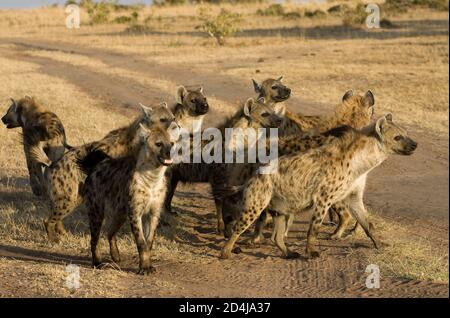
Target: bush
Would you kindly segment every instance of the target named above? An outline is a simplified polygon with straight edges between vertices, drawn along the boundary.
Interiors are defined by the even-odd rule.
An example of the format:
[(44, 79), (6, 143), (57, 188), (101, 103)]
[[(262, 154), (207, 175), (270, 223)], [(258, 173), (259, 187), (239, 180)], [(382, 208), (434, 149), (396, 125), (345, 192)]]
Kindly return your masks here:
[(115, 23), (124, 24), (134, 24), (138, 23), (139, 14), (137, 11), (133, 11), (130, 16), (120, 16), (115, 18), (114, 21)]
[(328, 9), (327, 12), (332, 15), (336, 15), (339, 16), (344, 14), (350, 10), (350, 7), (346, 4), (339, 4), (334, 6), (333, 6)]
[(224, 46), (226, 38), (234, 35), (239, 29), (236, 24), (240, 21), (240, 15), (235, 13), (229, 12), (228, 10), (222, 9), (218, 15), (210, 15), (207, 13), (205, 8), (200, 8), (199, 15), (198, 19), (202, 22), (197, 28), (202, 30), (210, 36), (216, 39), (217, 43)]
[(160, 6), (166, 6), (181, 5), (185, 4), (189, 1), (183, 0), (155, 0), (154, 3), (155, 5)]
[(299, 18), (301, 17), (301, 13), (297, 11), (293, 11), (287, 12), (281, 4), (273, 4), (271, 5), (265, 9), (258, 9), (256, 12), (257, 15), (264, 16), (278, 16), (290, 19), (294, 19)]
[(365, 23), (367, 16), (365, 9), (366, 8), (364, 4), (360, 3), (356, 6), (356, 8), (355, 9), (347, 11), (344, 15), (342, 20), (344, 25), (347, 26), (360, 26)]
[(410, 9), (417, 8), (427, 8), (440, 11), (448, 11), (449, 7), (449, 0), (386, 0), (384, 4), (382, 4), (382, 10), (387, 14), (396, 15), (394, 14), (405, 13)]
[(284, 18), (289, 19), (296, 19), (301, 18), (301, 13), (297, 11), (292, 11), (285, 13), (283, 16)]
[[(412, 1), (414, 6), (420, 6), (441, 11), (448, 11), (449, 7), (449, 1), (447, 0), (414, 0)], [(391, 1), (393, 0), (389, 0)]]
[(107, 23), (109, 22), (109, 18), (111, 11), (111, 3), (106, 1), (96, 2), (95, 3), (90, 0), (83, 0), (80, 2), (80, 6), (84, 7), (89, 15), (90, 25)]
[(313, 10), (315, 11), (306, 10), (304, 14), (305, 17), (312, 18), (322, 18), (326, 16), (326, 13), (324, 11), (320, 10)]
[(273, 4), (271, 5), (265, 9), (258, 9), (256, 13), (257, 15), (266, 16), (283, 16), (285, 15), (285, 11), (283, 6), (280, 4)]

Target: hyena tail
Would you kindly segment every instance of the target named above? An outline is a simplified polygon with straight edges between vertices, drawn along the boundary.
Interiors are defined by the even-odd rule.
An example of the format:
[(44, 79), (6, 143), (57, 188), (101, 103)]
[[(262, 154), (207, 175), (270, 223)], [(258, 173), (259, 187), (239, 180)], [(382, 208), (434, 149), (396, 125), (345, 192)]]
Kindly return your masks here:
[(87, 175), (90, 175), (98, 164), (103, 161), (110, 158), (107, 154), (100, 150), (94, 150), (90, 149), (84, 157), (80, 158), (77, 160), (77, 164), (81, 170), (82, 171)]
[(71, 150), (75, 147), (69, 145), (65, 140), (63, 146), (64, 144), (64, 146), (67, 150)]
[(226, 199), (235, 195), (243, 191), (245, 187), (245, 185), (240, 185), (236, 186), (224, 186), (214, 189), (214, 197), (218, 199)]
[(33, 146), (27, 151), (29, 151), (29, 155), (31, 160), (39, 163), (47, 167), (50, 167), (52, 163), (52, 162), (42, 148), (38, 146)]

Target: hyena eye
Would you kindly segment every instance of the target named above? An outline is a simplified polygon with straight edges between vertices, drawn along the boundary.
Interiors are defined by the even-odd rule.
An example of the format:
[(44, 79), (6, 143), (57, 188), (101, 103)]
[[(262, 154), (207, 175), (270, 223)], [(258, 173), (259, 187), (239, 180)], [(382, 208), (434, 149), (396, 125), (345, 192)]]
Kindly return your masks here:
[(271, 87), (273, 90), (277, 89), (277, 86), (273, 86)]
[(162, 146), (162, 142), (157, 142), (154, 144), (158, 147), (161, 147)]
[(195, 103), (195, 99), (191, 99), (191, 103)]
[(264, 117), (268, 117), (270, 114), (268, 112), (264, 112), (264, 114), (263, 112), (261, 116)]
[(164, 123), (168, 121), (166, 118), (162, 118), (161, 117), (160, 122)]
[(395, 141), (399, 141), (403, 139), (403, 136), (399, 135), (395, 136), (394, 139)]

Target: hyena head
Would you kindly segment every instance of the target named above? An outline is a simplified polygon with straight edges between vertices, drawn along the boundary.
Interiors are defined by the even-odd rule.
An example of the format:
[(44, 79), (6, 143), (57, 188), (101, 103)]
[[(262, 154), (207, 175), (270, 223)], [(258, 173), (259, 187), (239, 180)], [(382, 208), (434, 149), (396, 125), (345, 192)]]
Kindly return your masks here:
[(209, 105), (207, 99), (203, 93), (203, 86), (196, 89), (187, 89), (183, 86), (179, 86), (177, 89), (176, 100), (177, 103), (184, 106), (184, 107), (188, 112), (190, 116), (194, 117), (204, 115), (209, 111)]
[(291, 93), (291, 89), (282, 83), (282, 76), (277, 79), (266, 79), (260, 84), (253, 79), (252, 80), (254, 86), (255, 92), (259, 95), (257, 96), (265, 98), (266, 102), (270, 104), (282, 102), (286, 100), (290, 97)]
[(342, 103), (338, 107), (336, 111), (336, 118), (340, 119), (339, 125), (348, 125), (354, 128), (361, 128), (370, 124), (371, 121), (374, 114), (374, 110), (375, 100), (373, 93), (369, 90), (362, 96), (354, 94), (352, 90), (348, 90), (344, 95), (342, 99)]
[(389, 113), (378, 119), (375, 125), (375, 131), (377, 136), (384, 146), (388, 153), (393, 154), (407, 155), (411, 155), (416, 149), (418, 144), (408, 136), (406, 130), (400, 127), (393, 122), (392, 114)]
[(244, 105), (243, 113), (247, 118), (250, 122), (255, 123), (263, 128), (278, 128), (282, 124), (283, 120), (280, 116), (278, 116), (274, 109), (265, 103), (265, 99), (262, 97), (255, 101), (253, 98), (249, 98)]
[(6, 128), (10, 129), (23, 126), (24, 120), (22, 117), (24, 110), (29, 107), (35, 102), (31, 97), (27, 96), (17, 101), (11, 97), (11, 104), (6, 113), (2, 118), (2, 122), (6, 125)]
[(164, 130), (171, 131), (179, 128), (175, 120), (175, 116), (169, 108), (166, 102), (161, 103), (150, 107), (145, 106), (141, 103), (140, 105), (142, 113), (139, 123), (143, 125), (147, 128), (154, 127), (158, 127)]
[(171, 149), (177, 137), (170, 134), (167, 130), (160, 127), (154, 127), (148, 128), (141, 124), (140, 123), (139, 134), (138, 132), (144, 151), (144, 161), (152, 163), (153, 166), (162, 166), (160, 165), (168, 166), (172, 164)]

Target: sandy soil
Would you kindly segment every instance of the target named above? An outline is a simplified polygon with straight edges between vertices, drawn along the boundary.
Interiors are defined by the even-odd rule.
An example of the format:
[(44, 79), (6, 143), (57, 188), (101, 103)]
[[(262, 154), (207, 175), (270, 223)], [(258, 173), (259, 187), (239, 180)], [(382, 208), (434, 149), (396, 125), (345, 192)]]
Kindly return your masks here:
[[(363, 297), (367, 296), (400, 297), (448, 297), (448, 284), (382, 276), (380, 290), (365, 288), (365, 269), (372, 254), (376, 253), (367, 239), (362, 236), (338, 242), (327, 240), (324, 235), (321, 241), (322, 257), (317, 260), (300, 259), (287, 261), (280, 258), (278, 250), (268, 241), (255, 248), (243, 246), (243, 253), (225, 261), (217, 258), (223, 239), (214, 233), (215, 222), (214, 209), (208, 189), (204, 184), (178, 188), (174, 204), (183, 230), (174, 240), (193, 252), (197, 258), (172, 260), (156, 259), (157, 274), (145, 278), (134, 275), (136, 257), (125, 259), (121, 272), (111, 268), (105, 271), (114, 274), (114, 280), (108, 281), (106, 272), (89, 268), (90, 256), (69, 248), (52, 252), (51, 249), (0, 243), (0, 296), (144, 296), (245, 297), (249, 296), (262, 297)], [(180, 83), (191, 83), (193, 78), (201, 78), (214, 97), (235, 106), (246, 98), (251, 90), (251, 83), (232, 76), (217, 76), (212, 69), (161, 65), (103, 49), (76, 46), (66, 43), (47, 42), (20, 38), (1, 38), (0, 44), (15, 44), (14, 49), (1, 49), (0, 53), (9, 58), (41, 65), (40, 71), (55, 77), (62, 78), (79, 87), (95, 98), (111, 105), (110, 109), (130, 116), (136, 112), (130, 106), (142, 101), (151, 102), (166, 97), (155, 87), (148, 87), (130, 79), (98, 73), (88, 68), (26, 54), (30, 49), (53, 50), (75, 53), (100, 60), (108, 65), (156, 76)], [(403, 226), (411, 229), (412, 240), (424, 237), (438, 245), (444, 253), (448, 252), (448, 136), (431, 136), (426, 133), (414, 134), (414, 127), (408, 127), (419, 144), (418, 151), (410, 158), (391, 158), (370, 176), (366, 196), (367, 206), (378, 215), (393, 222), (401, 222)], [(82, 288), (71, 294), (60, 283), (63, 278), (59, 276), (48, 282), (45, 291), (39, 282), (43, 277), (39, 270), (40, 263), (60, 265), (69, 262), (81, 265)], [(332, 107), (294, 96), (288, 103), (288, 108), (312, 114), (330, 111)], [(288, 241), (293, 249), (303, 253), (307, 226), (307, 215), (297, 219)], [(215, 125), (234, 110), (230, 107), (215, 108), (212, 104), (212, 111), (207, 117), (207, 125)], [(13, 274), (9, 269), (14, 266)]]

